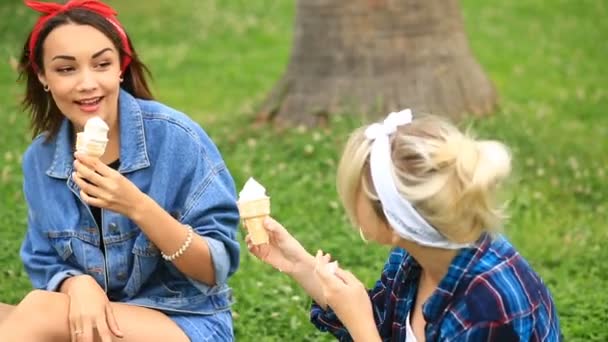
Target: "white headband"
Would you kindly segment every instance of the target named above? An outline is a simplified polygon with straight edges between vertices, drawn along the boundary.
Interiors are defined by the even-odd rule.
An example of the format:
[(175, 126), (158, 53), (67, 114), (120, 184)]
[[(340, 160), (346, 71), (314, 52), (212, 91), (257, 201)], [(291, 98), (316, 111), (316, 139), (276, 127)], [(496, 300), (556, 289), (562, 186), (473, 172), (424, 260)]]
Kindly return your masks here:
[(383, 211), (389, 223), (399, 236), (425, 246), (448, 249), (458, 249), (472, 246), (468, 244), (459, 244), (450, 241), (427, 222), (404, 197), (399, 194), (394, 182), (394, 175), (392, 171), (392, 165), (389, 136), (395, 132), (398, 126), (412, 123), (412, 113), (409, 108), (402, 111), (390, 113), (383, 123), (374, 123), (365, 130), (365, 137), (373, 142), (370, 153), (370, 164), (372, 181), (381, 203)]

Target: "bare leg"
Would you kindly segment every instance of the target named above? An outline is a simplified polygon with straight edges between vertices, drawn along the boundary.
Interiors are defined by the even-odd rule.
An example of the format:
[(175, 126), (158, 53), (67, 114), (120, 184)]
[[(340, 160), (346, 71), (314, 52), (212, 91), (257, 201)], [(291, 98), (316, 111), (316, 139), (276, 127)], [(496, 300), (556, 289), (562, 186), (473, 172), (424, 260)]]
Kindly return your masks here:
[(15, 307), (14, 306), (2, 303), (0, 303), (0, 323), (13, 311)]
[[(29, 293), (23, 300), (0, 325), (0, 341), (10, 342), (17, 341), (71, 341), (68, 318), (69, 299), (65, 294), (45, 291), (36, 290)], [(114, 313), (120, 328), (124, 335), (122, 339), (114, 338), (115, 342), (165, 341), (186, 342), (190, 340), (175, 323), (165, 315), (155, 310), (116, 303), (112, 303)]]

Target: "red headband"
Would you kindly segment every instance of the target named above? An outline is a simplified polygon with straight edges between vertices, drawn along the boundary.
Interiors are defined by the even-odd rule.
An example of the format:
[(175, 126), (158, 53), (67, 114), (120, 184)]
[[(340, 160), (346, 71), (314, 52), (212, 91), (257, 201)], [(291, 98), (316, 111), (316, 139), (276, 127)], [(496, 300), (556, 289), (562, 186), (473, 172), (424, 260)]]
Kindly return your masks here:
[(128, 42), (127, 35), (119, 22), (116, 18), (117, 12), (111, 7), (98, 0), (71, 0), (64, 4), (48, 3), (36, 1), (31, 1), (25, 0), (25, 5), (41, 13), (41, 15), (33, 28), (29, 42), (29, 59), (33, 69), (37, 72), (39, 69), (35, 62), (34, 54), (34, 50), (39, 38), (40, 31), (49, 20), (59, 14), (75, 8), (82, 8), (100, 15), (110, 22), (117, 31), (121, 39), (123, 48), (126, 53), (122, 61), (122, 72), (125, 71), (132, 59), (131, 56), (132, 52)]

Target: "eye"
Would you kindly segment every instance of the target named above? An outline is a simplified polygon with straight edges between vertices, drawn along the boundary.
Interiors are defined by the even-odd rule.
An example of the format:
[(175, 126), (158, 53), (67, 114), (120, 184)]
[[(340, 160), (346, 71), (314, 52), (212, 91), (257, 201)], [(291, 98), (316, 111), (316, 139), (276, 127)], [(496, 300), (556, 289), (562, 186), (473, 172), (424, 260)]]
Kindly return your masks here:
[(74, 70), (74, 68), (70, 66), (66, 66), (68, 67), (59, 67), (55, 69), (55, 71), (61, 74), (69, 73), (70, 72)]
[(112, 65), (112, 62), (108, 61), (103, 61), (105, 62), (101, 62), (97, 64), (97, 67), (100, 68), (104, 69)]

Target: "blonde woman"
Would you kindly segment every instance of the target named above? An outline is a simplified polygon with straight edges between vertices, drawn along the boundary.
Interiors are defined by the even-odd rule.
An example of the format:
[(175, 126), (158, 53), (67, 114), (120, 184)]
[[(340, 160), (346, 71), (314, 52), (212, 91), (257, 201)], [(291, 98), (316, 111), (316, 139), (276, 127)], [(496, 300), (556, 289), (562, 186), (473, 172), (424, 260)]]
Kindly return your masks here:
[(499, 142), (475, 140), (444, 120), (433, 116), (412, 118), (410, 109), (388, 115), (386, 120), (356, 130), (348, 141), (339, 166), (337, 185), (341, 200), (352, 222), (359, 227), (362, 238), (394, 247), (375, 286), (370, 291), (351, 273), (330, 262), (330, 256), (320, 251), (313, 257), (276, 221), (269, 218), (265, 225), (271, 236), (269, 245), (254, 246), (248, 241), (250, 251), (260, 259), (294, 278), (314, 299), (310, 320), (320, 330), (330, 332), (342, 341), (558, 341), (562, 339), (555, 307), (549, 291), (531, 267), (499, 232), (503, 214), (494, 197), (496, 187), (510, 173), (510, 156), (506, 147)]

